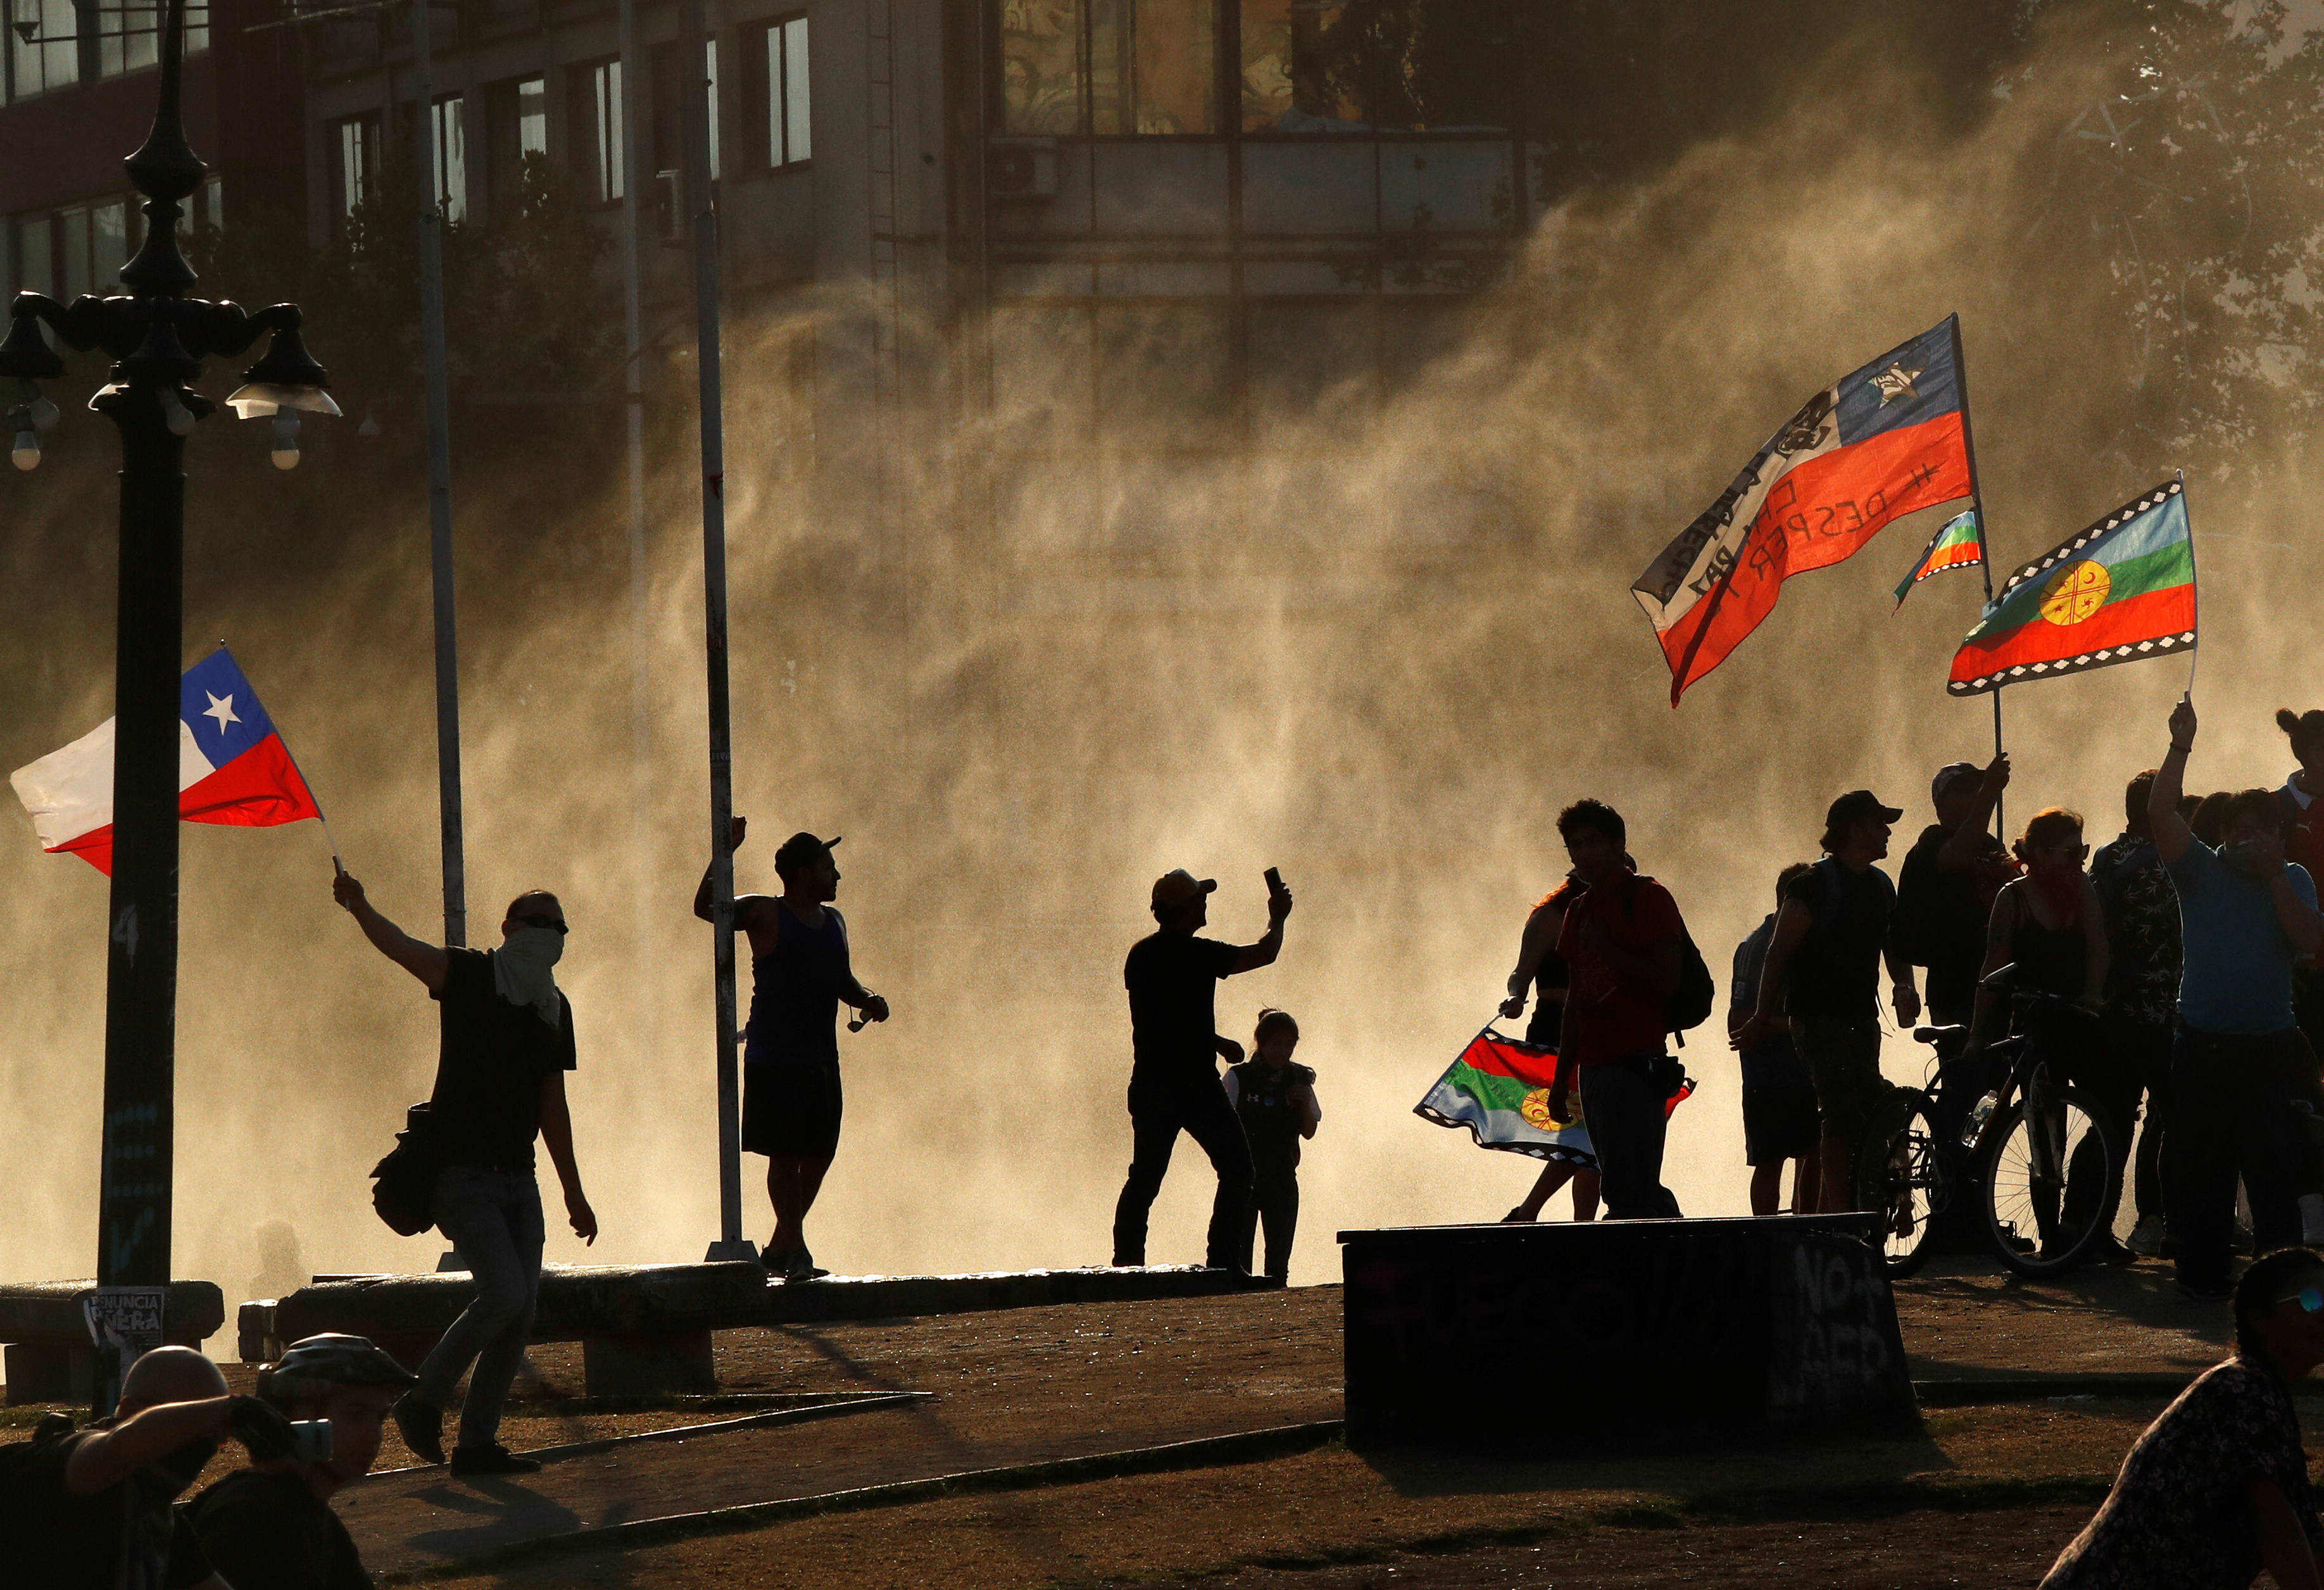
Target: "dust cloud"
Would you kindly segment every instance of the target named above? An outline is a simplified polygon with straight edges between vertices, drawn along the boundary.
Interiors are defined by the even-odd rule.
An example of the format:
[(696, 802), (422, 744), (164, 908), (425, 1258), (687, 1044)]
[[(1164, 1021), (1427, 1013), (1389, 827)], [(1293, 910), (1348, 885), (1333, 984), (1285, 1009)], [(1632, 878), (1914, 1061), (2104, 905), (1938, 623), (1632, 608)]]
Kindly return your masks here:
[[(1723, 987), (1727, 951), (1766, 912), (1778, 868), (1811, 856), (1830, 796), (1865, 785), (1924, 823), (1934, 767), (1990, 754), (1989, 705), (1943, 694), (1946, 662), (1977, 612), (1974, 573), (1937, 577), (1891, 617), (1889, 591), (1933, 523), (1904, 520), (1853, 562), (1794, 584), (1768, 624), (1673, 712), (1665, 666), (1627, 585), (1808, 391), (1957, 310), (1963, 316), (1992, 541), (2004, 565), (2034, 555), (2180, 465), (2187, 468), (2204, 587), (2197, 787), (2279, 782), (2288, 762), (2271, 710), (2316, 704), (2298, 648), (2314, 618), (2308, 460), (2260, 437), (2243, 470), (2100, 424), (2126, 381), (2170, 382), (2094, 335), (2107, 290), (2024, 217), (2070, 211), (2083, 182), (2062, 130), (2116, 87), (2070, 34), (2043, 39), (1971, 127), (1867, 122), (1887, 89), (1876, 40), (1858, 41), (1845, 96), (1809, 96), (1746, 139), (1696, 146), (1647, 181), (1545, 213), (1511, 277), (1468, 303), (1416, 293), (1409, 323), (1435, 328), (1394, 391), (1328, 383), (1255, 414), (1250, 456), (1087, 485), (1085, 457), (1060, 461), (972, 531), (926, 467), (903, 461), (895, 526), (815, 506), (771, 372), (827, 302), (735, 327), (730, 348), (735, 804), (756, 825), (736, 864), (742, 888), (772, 891), (772, 847), (794, 828), (836, 834), (857, 970), (898, 1019), (842, 1040), (849, 1125), (811, 1232), (820, 1262), (852, 1274), (1100, 1263), (1129, 1145), (1121, 954), (1144, 932), (1147, 882), (1179, 864), (1222, 879), (1211, 932), (1245, 941), (1263, 927), (1262, 869), (1279, 865), (1299, 897), (1280, 964), (1222, 986), (1221, 1030), (1243, 1038), (1262, 1003), (1298, 1016), (1326, 1117), (1307, 1154), (1295, 1282), (1336, 1278), (1335, 1228), (1498, 1218), (1536, 1167), (1417, 1119), (1410, 1108), (1498, 1002), (1526, 910), (1563, 872), (1554, 813), (1584, 794), (1622, 809), (1640, 865), (1671, 885)], [(471, 942), (491, 942), (501, 901), (533, 886), (558, 892), (575, 925), (560, 975), (577, 1012), (582, 1069), (571, 1086), (580, 1161), (605, 1235), (587, 1251), (550, 1215), (552, 1263), (694, 1260), (717, 1231), (708, 930), (688, 914), (706, 831), (698, 546), (687, 429), (656, 448), (640, 695), (618, 469), (563, 497), (517, 467), (458, 479)], [(184, 830), (175, 1268), (244, 1296), (288, 1223), (316, 1272), (431, 1269), (441, 1240), (394, 1238), (370, 1214), (365, 1173), (433, 1071), (434, 1008), (331, 905), (324, 836), (302, 827)], [(216, 419), (195, 440), (187, 639), (228, 637), (382, 909), (423, 937), (438, 931), (426, 528), (418, 491), (386, 504), (332, 493), (333, 439), (288, 483), (252, 464), (260, 443)], [(78, 860), (40, 855), (23, 821), (0, 862), (15, 931), (0, 955), (0, 1157), (11, 1181), (0, 1276), (88, 1273), (98, 1156), (105, 883)], [(111, 530), (105, 491), (46, 498), (50, 470), (9, 483), (9, 635), (18, 693), (0, 734), (14, 767), (79, 735), (109, 710)], [(2185, 666), (2163, 660), (2007, 692), (2012, 820), (2064, 803), (2113, 833), (2125, 778), (2156, 759)], [(1675, 1117), (1666, 1178), (1691, 1215), (1745, 1211), (1738, 1074), (1713, 1023), (1682, 1052), (1701, 1089)], [(1154, 1259), (1198, 1259), (1210, 1177), (1190, 1143), (1155, 1210)], [(55, 446), (101, 460), (112, 438), (78, 414)], [(1002, 368), (999, 423), (1047, 423)], [(761, 1161), (744, 1159), (746, 1229), (764, 1238)], [(1889, 1074), (1914, 1080), (1920, 1052), (1892, 1036)]]

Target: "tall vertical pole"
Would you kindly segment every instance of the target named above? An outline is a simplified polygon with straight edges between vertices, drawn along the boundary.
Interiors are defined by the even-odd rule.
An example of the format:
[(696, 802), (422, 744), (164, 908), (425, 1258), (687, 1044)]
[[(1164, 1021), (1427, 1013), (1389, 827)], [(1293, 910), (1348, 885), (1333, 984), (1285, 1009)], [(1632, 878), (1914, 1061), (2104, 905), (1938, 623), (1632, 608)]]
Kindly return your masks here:
[[(1968, 376), (1958, 314), (1949, 317), (1963, 434), (1964, 451), (1969, 470), (1972, 507), (1977, 518), (1979, 549), (1979, 565), (1986, 603), (1990, 606), (1994, 596), (1989, 548), (1989, 523), (1983, 504), (1977, 462)], [(2004, 750), (2001, 687), (1997, 683), (1991, 693), (1996, 757)], [(1996, 798), (1995, 819), (1997, 835), (2006, 836), (2006, 829), (2003, 799)]]
[(690, 214), (697, 323), (697, 356), (708, 722), (721, 1236), (707, 1254), (711, 1259), (753, 1257), (756, 1250), (742, 1235), (737, 1055), (736, 978), (733, 912), (732, 767), (728, 652), (717, 218), (709, 168), (709, 80), (704, 0), (680, 0), (678, 86), (683, 136), (684, 201)]
[(441, 240), (441, 207), (436, 179), (429, 0), (412, 0), (414, 65), (415, 156), (420, 192), (417, 235), (427, 425), (445, 942), (453, 946), (466, 945), (464, 834), (462, 810), (455, 574), (453, 561), (446, 337)]
[(642, 326), (641, 262), (640, 58), (636, 34), (635, 0), (619, 0), (618, 41), (621, 66), (622, 200), (620, 249), (622, 280), (624, 342), (624, 418), (627, 464), (632, 695), (632, 811), (639, 815), (632, 836), (635, 955), (643, 982), (637, 1006), (638, 1052), (642, 1058), (655, 1050), (654, 998), (647, 992), (654, 980), (647, 970), (655, 914), (649, 903), (654, 898), (650, 823), (642, 819), (651, 799), (649, 768), (650, 748), (647, 541), (644, 498), (642, 415)]

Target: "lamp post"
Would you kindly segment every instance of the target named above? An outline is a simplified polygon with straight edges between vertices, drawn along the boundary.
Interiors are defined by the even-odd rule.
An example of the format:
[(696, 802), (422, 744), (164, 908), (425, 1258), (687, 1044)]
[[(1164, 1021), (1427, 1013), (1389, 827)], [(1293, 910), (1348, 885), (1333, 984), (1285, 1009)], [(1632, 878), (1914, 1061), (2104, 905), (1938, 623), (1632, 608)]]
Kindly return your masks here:
[[(119, 273), (124, 291), (62, 303), (31, 291), (17, 295), (0, 354), (0, 393), (13, 389), (16, 467), (37, 466), (40, 432), (57, 414), (38, 386), (65, 373), (42, 325), (76, 350), (101, 348), (114, 359), (107, 381), (88, 404), (117, 426), (122, 447), (114, 784), (114, 863), (110, 887), (98, 1280), (100, 1303), (108, 1289), (164, 1289), (170, 1282), (179, 835), (184, 439), (217, 406), (190, 390), (207, 357), (232, 357), (271, 331), (269, 349), (226, 401), (244, 418), (272, 417), (273, 463), (295, 467), (300, 412), (337, 414), (323, 371), (302, 347), (298, 308), (285, 303), (250, 313), (233, 303), (189, 297), (196, 276), (179, 251), (176, 225), (208, 170), (185, 140), (180, 107), (185, 0), (170, 0), (161, 43), (160, 98), (151, 133), (124, 164), (148, 220), (142, 246)], [(99, 1349), (95, 1404), (109, 1412), (125, 1366), (109, 1346)]]

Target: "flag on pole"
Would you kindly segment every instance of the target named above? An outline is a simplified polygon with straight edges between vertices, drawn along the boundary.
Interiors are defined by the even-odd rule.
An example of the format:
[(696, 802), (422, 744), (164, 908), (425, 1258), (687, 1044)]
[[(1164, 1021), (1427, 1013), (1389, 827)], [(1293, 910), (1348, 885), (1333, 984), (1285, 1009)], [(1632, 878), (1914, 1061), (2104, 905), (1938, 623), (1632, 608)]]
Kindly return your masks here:
[(2144, 493), (2011, 574), (1956, 653), (1947, 687), (1955, 696), (1986, 693), (2009, 684), (2184, 651), (2196, 645), (2197, 596), (2190, 528), (2181, 483), (2173, 479)]
[(1689, 685), (1716, 667), (1771, 611), (1785, 578), (1845, 560), (1894, 518), (1970, 495), (1954, 319), (1950, 318), (1814, 394), (1741, 471), (1720, 497), (1663, 552), (1633, 585), (1671, 667), (1673, 706)]
[[(272, 826), (322, 815), (308, 786), (251, 685), (223, 646), (181, 676), (180, 758), (180, 816), (185, 821), (243, 826)], [(113, 844), (115, 720), (109, 719), (86, 736), (12, 774), (10, 782), (32, 818), (42, 848), (51, 853), (73, 852), (110, 876)]]
[(1953, 568), (1976, 566), (1985, 558), (1980, 528), (1975, 509), (1965, 510), (1946, 522), (1932, 538), (1918, 561), (1894, 591), (1899, 608), (1914, 585), (1933, 574)]

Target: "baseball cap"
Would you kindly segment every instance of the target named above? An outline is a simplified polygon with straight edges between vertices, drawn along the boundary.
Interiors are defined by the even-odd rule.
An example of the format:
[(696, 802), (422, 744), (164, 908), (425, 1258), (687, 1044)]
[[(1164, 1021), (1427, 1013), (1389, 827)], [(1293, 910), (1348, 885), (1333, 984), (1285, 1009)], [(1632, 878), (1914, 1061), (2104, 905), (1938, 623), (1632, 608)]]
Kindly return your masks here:
[(805, 831), (796, 833), (783, 842), (775, 854), (774, 862), (779, 874), (822, 857), (828, 857), (832, 848), (842, 842), (842, 835), (825, 840)]
[(1213, 892), (1218, 887), (1216, 879), (1198, 879), (1186, 869), (1173, 869), (1158, 878), (1152, 886), (1150, 904), (1154, 910), (1175, 910), (1199, 896)]
[(1846, 824), (1869, 817), (1893, 824), (1904, 815), (1901, 809), (1886, 806), (1870, 790), (1859, 789), (1846, 793), (1833, 801), (1827, 812), (1826, 829), (1836, 832)]
[(291, 1344), (276, 1363), (261, 1370), (256, 1389), (260, 1398), (279, 1406), (304, 1396), (326, 1396), (337, 1388), (374, 1386), (400, 1389), (415, 1384), (418, 1378), (365, 1337), (326, 1332)]
[(1932, 780), (1931, 792), (1932, 802), (1941, 800), (1949, 788), (1963, 778), (1981, 778), (1983, 770), (1974, 763), (1957, 760), (1940, 768)]

